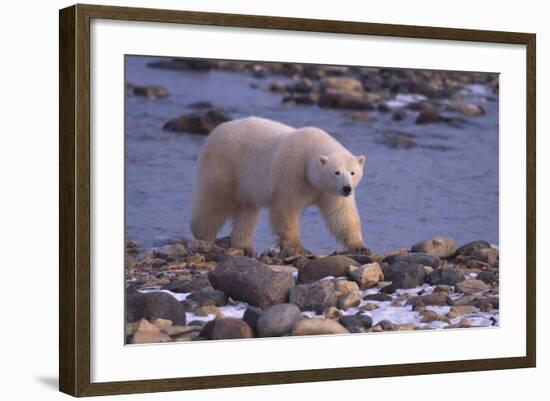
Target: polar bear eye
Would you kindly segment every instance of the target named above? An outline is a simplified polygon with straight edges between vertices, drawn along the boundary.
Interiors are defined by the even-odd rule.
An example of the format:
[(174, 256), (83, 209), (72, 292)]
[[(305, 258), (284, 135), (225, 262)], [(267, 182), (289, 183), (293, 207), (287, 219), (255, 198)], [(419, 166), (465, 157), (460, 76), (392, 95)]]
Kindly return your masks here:
[(353, 172), (351, 172), (351, 175), (355, 175), (355, 173)]
[(340, 175), (340, 172), (339, 171), (335, 171), (335, 175)]

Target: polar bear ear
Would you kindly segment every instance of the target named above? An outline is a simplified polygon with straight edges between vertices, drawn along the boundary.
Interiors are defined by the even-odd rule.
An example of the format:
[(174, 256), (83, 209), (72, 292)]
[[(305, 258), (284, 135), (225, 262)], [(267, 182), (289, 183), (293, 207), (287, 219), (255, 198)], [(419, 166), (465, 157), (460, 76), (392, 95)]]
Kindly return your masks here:
[(360, 156), (356, 156), (356, 158), (359, 164), (363, 166), (364, 165), (366, 161), (366, 157), (363, 155), (358, 155)]
[(321, 165), (325, 165), (328, 161), (328, 157), (326, 156), (320, 156), (319, 161)]

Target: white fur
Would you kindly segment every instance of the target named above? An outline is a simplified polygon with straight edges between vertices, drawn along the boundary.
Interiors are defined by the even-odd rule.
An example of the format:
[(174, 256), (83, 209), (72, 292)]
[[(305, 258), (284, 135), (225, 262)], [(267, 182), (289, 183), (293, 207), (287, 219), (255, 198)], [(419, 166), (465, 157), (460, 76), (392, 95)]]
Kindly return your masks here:
[[(300, 241), (300, 218), (305, 208), (314, 204), (319, 207), (333, 236), (349, 248), (364, 248), (359, 218), (354, 197), (355, 188), (361, 180), (365, 157), (353, 155), (337, 141), (321, 129), (308, 127), (298, 129), (273, 121), (256, 117), (249, 117), (221, 124), (208, 136), (198, 161), (196, 189), (191, 226), (195, 238), (214, 241), (217, 233), (227, 219), (232, 221), (231, 245), (253, 252), (253, 237), (260, 210), (265, 207), (270, 209), (270, 220), (282, 250), (288, 254), (302, 253), (306, 251)], [(351, 191), (350, 196), (344, 196), (347, 185)]]

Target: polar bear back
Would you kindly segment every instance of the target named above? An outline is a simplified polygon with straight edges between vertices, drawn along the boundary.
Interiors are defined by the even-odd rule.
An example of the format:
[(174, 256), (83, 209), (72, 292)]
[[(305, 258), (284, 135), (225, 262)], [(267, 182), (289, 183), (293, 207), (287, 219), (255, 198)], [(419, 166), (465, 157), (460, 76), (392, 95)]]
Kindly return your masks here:
[(308, 164), (318, 162), (318, 156), (339, 152), (350, 153), (337, 141), (325, 132), (317, 128), (309, 127), (297, 129), (281, 123), (258, 117), (248, 117), (221, 124), (209, 135), (199, 161), (199, 174), (215, 168), (224, 170), (223, 174), (234, 186), (236, 201), (243, 203), (250, 203), (260, 207), (269, 207), (274, 192), (284, 190), (307, 192), (312, 190), (308, 183)]

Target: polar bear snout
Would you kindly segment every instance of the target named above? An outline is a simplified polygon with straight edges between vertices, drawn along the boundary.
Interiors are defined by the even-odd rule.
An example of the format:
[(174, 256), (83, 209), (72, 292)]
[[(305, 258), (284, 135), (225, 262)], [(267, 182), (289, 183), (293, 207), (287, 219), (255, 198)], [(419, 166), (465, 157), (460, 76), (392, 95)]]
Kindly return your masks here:
[(347, 196), (351, 195), (352, 191), (352, 190), (351, 186), (347, 185), (346, 185), (342, 187), (342, 192), (343, 196), (347, 197)]

